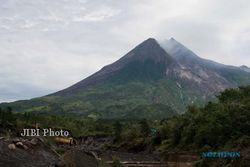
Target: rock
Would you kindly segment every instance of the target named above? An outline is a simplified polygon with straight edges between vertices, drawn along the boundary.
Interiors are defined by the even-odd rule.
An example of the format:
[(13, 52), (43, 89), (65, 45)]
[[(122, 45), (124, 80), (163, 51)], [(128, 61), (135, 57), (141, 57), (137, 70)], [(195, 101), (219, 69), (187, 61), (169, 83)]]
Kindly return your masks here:
[(23, 139), (22, 137), (21, 142), (25, 143), (23, 142), (29, 141), (27, 139)]
[(23, 143), (21, 142), (17, 142), (16, 145), (18, 147), (23, 147)]
[(11, 140), (15, 143), (20, 142), (20, 139), (19, 138), (15, 138)]
[(15, 144), (9, 144), (8, 147), (10, 150), (14, 150), (16, 148)]
[[(28, 150), (29, 147), (22, 142), (18, 142), (17, 141), (16, 146), (25, 150)], [(27, 143), (27, 141), (24, 142)]]
[(55, 167), (66, 167), (66, 164), (62, 161), (58, 161), (55, 165)]
[(24, 145), (23, 144), (23, 149), (28, 150), (28, 146)]
[(29, 148), (33, 148), (35, 146), (29, 141), (24, 142), (26, 143), (22, 143), (25, 145)]
[[(30, 147), (28, 147), (24, 142), (20, 142), (24, 145), (19, 150), (17, 147), (14, 143), (9, 143), (13, 141), (12, 140), (7, 142), (0, 140), (0, 167), (55, 167), (55, 165), (58, 160), (59, 156), (46, 145), (42, 143), (37, 145), (36, 146), (34, 150)], [(24, 150), (27, 149), (26, 145), (28, 148), (28, 150)], [(17, 145), (21, 145), (20, 143)], [(25, 141), (28, 142), (28, 141), (29, 140)]]
[(34, 138), (29, 142), (33, 145), (37, 145), (38, 141), (36, 138)]

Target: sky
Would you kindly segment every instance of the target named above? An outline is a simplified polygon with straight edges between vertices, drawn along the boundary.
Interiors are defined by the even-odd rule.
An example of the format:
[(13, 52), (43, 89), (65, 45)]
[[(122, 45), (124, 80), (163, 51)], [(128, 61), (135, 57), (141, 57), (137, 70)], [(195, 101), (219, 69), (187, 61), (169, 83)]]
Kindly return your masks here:
[(104, 66), (120, 58), (137, 45), (148, 38), (152, 37), (160, 41), (164, 41), (172, 37), (193, 51), (201, 57), (230, 65), (245, 65), (250, 66), (250, 0), (148, 0), (36, 0), (1, 0), (0, 7), (0, 102), (6, 102), (42, 96), (65, 88), (79, 81), (92, 74)]

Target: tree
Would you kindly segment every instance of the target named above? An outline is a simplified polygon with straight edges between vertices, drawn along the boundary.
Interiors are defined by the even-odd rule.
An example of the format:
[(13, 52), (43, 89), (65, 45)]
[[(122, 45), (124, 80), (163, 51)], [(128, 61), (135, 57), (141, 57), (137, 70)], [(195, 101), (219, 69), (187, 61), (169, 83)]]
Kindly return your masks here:
[(144, 119), (140, 121), (140, 129), (141, 133), (143, 136), (144, 137), (145, 137), (149, 136), (150, 132), (150, 127), (146, 119)]
[(0, 109), (0, 122), (4, 128), (6, 126), (9, 124), (14, 124), (15, 122), (15, 118), (12, 112), (12, 108), (10, 107), (8, 107), (4, 110)]
[(112, 165), (112, 167), (123, 167), (123, 165), (121, 164), (119, 159), (118, 158), (114, 158)]
[(114, 124), (114, 133), (115, 141), (119, 141), (121, 138), (122, 126), (120, 122), (118, 121), (117, 120)]

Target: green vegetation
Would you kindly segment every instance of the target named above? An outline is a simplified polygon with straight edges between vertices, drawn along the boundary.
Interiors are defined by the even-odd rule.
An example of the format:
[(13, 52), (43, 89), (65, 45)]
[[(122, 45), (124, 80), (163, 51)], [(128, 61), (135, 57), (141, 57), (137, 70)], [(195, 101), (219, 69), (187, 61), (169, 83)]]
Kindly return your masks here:
[(40, 128), (47, 128), (62, 129), (69, 130), (74, 137), (83, 136), (93, 136), (112, 135), (112, 125), (106, 123), (101, 121), (96, 121), (90, 118), (76, 117), (65, 116), (59, 115), (55, 115), (31, 113), (13, 113), (4, 109), (0, 109), (0, 127), (3, 127), (3, 129), (9, 128), (15, 131), (14, 134), (16, 131), (20, 131), (21, 133), (21, 129), (29, 127), (34, 129), (37, 124)]
[(205, 107), (199, 108), (195, 106), (191, 106), (188, 108), (188, 112), (178, 117), (176, 117), (170, 120), (163, 125), (162, 129), (171, 133), (161, 133), (161, 139), (164, 143), (168, 143), (167, 147), (186, 149), (198, 149), (206, 147), (216, 149), (226, 147), (232, 147), (234, 143), (238, 140), (242, 138), (250, 137), (250, 86), (246, 87), (241, 87), (237, 89), (230, 89), (225, 91), (218, 96), (219, 102), (209, 102)]
[(236, 83), (238, 85), (247, 85), (245, 86), (249, 85), (250, 80), (250, 76), (248, 72), (243, 71), (239, 69), (237, 69), (230, 67), (232, 68), (223, 68), (218, 70), (217, 72), (224, 77), (229, 81), (232, 83)]
[(119, 159), (118, 158), (114, 158), (113, 162), (111, 166), (114, 167), (123, 167), (123, 165), (121, 164)]
[[(115, 139), (113, 144), (107, 147), (121, 148), (122, 147), (128, 150), (139, 151), (147, 149), (160, 150), (164, 151), (169, 150), (190, 150), (194, 151), (233, 148), (240, 144), (245, 145), (250, 145), (250, 86), (245, 87), (240, 87), (237, 89), (232, 89), (226, 90), (218, 96), (218, 102), (210, 102), (203, 107), (189, 106), (187, 112), (181, 115), (170, 118), (156, 119), (153, 116), (152, 119), (115, 119), (99, 119), (83, 116), (75, 116), (30, 112), (18, 113), (12, 114), (10, 107), (0, 109), (0, 123), (1, 127), (6, 127), (10, 125), (15, 126), (19, 128), (32, 125), (39, 123), (41, 127), (46, 127), (61, 128), (70, 130), (73, 136), (111, 136)], [(161, 105), (157, 106), (152, 105), (147, 109), (153, 111), (157, 108), (162, 107)], [(139, 108), (136, 114), (140, 114)], [(148, 110), (144, 108), (143, 111)]]
[(115, 141), (120, 141), (121, 140), (121, 136), (122, 126), (119, 121), (116, 121), (114, 125), (114, 137)]
[(8, 126), (12, 126), (16, 124), (16, 119), (12, 112), (12, 108), (10, 107), (8, 107), (5, 109), (0, 108), (0, 125), (1, 125), (0, 127), (7, 128)]
[(134, 61), (126, 65), (122, 69), (119, 73), (117, 73), (108, 80), (112, 82), (112, 83), (116, 83), (120, 84), (125, 82), (136, 81), (141, 81), (145, 82), (156, 81), (160, 79), (164, 78), (165, 74), (166, 65), (165, 62), (161, 63), (157, 63), (154, 61), (150, 59), (148, 59), (144, 61), (146, 62), (136, 61)]
[(75, 115), (97, 119), (161, 119), (168, 118), (183, 112), (187, 106), (193, 102), (197, 104), (201, 104), (203, 103), (200, 97), (199, 93), (183, 88), (179, 88), (175, 82), (168, 80), (158, 80), (154, 82), (130, 82), (122, 84), (117, 84), (107, 83), (90, 88), (79, 92), (73, 96), (48, 96), (27, 100), (1, 104), (0, 107), (5, 108), (8, 106), (12, 107), (14, 112), (41, 113), (60, 115)]
[[(120, 135), (122, 140), (116, 141), (122, 146), (124, 146), (130, 150), (138, 151), (142, 149), (147, 149), (149, 146), (162, 151), (171, 150), (185, 150), (189, 151), (216, 150), (231, 149), (236, 147), (239, 145), (250, 145), (250, 86), (246, 87), (241, 87), (237, 89), (230, 89), (226, 90), (218, 96), (218, 102), (210, 102), (203, 107), (191, 106), (188, 107), (188, 111), (184, 114), (167, 119), (159, 120), (144, 120), (132, 122), (123, 122), (122, 131)], [(156, 130), (156, 132), (152, 132), (152, 128)], [(120, 126), (116, 125), (118, 127), (120, 132)]]
[(204, 94), (195, 88), (186, 87), (182, 87), (180, 83), (181, 81), (174, 80), (170, 77), (166, 77), (166, 71), (167, 65), (165, 61), (161, 62), (155, 61), (152, 59), (147, 59), (143, 60), (135, 60), (127, 64), (121, 69), (115, 72), (104, 80), (90, 86), (84, 87), (78, 90), (65, 95), (58, 96), (55, 94), (29, 100), (23, 100), (10, 103), (6, 103), (0, 104), (0, 107), (4, 108), (8, 106), (12, 107), (14, 112), (30, 112), (63, 115), (71, 115), (73, 114), (96, 119), (160, 119), (172, 117), (178, 113), (183, 113), (188, 105), (193, 103), (201, 105), (205, 103), (205, 99), (201, 98)]
[[(210, 102), (203, 107), (189, 106), (187, 112), (181, 115), (175, 116), (171, 118), (156, 119), (152, 115), (152, 119), (132, 119), (132, 116), (128, 119), (98, 119), (94, 114), (90, 117), (75, 115), (63, 115), (34, 112), (12, 113), (12, 109), (8, 107), (0, 109), (0, 133), (4, 133), (3, 128), (6, 134), (13, 130), (16, 135), (18, 131), (25, 127), (33, 127), (37, 122), (41, 128), (47, 127), (56, 129), (60, 128), (70, 130), (73, 137), (84, 136), (90, 136), (101, 137), (106, 136), (115, 139), (110, 143), (105, 143), (105, 149), (118, 150), (120, 149), (133, 152), (150, 151), (158, 150), (159, 151), (189, 151), (194, 152), (220, 150), (243, 150), (243, 155), (250, 147), (250, 86), (236, 88), (226, 90), (219, 95), (217, 102)], [(243, 166), (250, 163), (244, 157), (232, 161), (222, 160), (215, 160), (224, 166), (230, 164), (235, 164)], [(163, 112), (165, 108), (160, 105), (150, 105), (143, 108), (143, 113), (153, 111), (157, 108), (161, 108)], [(194, 164), (197, 166), (209, 166), (216, 161), (201, 159)], [(115, 166), (120, 165), (117, 160), (113, 162)], [(140, 109), (136, 109), (136, 114), (140, 114)]]

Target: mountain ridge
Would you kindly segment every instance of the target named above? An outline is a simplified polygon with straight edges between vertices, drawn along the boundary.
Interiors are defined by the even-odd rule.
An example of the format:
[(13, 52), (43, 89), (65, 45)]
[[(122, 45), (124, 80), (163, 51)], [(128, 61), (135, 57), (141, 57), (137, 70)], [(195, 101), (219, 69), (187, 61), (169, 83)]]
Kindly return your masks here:
[(174, 39), (171, 39), (164, 43), (159, 44), (155, 39), (149, 38), (138, 45), (122, 57), (113, 63), (109, 64), (90, 76), (67, 88), (40, 98), (4, 104), (12, 106), (14, 111), (21, 112), (55, 113), (60, 114), (79, 114), (88, 117), (107, 119), (118, 118), (126, 119), (131, 117), (136, 118), (166, 118), (177, 114), (185, 112), (187, 106), (193, 104), (202, 105), (206, 102), (215, 98), (215, 96), (225, 89), (250, 84), (250, 73), (246, 72), (239, 67), (229, 66), (214, 62), (214, 61), (203, 59)]
[(88, 77), (73, 85), (65, 89), (58, 92), (51, 94), (54, 95), (65, 95), (70, 90), (78, 89), (79, 88), (83, 88), (87, 87), (91, 85), (92, 86), (99, 82), (101, 82), (109, 77), (109, 75), (113, 75), (116, 71), (118, 71), (122, 68), (127, 64), (133, 61), (144, 61), (148, 59), (151, 59), (158, 63), (163, 62), (169, 65), (176, 66), (177, 66), (178, 63), (170, 56), (166, 52), (163, 48), (161, 48), (157, 41), (153, 38), (148, 38), (148, 39), (144, 41), (115, 62), (105, 66), (97, 72)]
[(239, 67), (241, 68), (239, 69), (241, 69), (247, 72), (250, 72), (250, 68), (248, 66), (244, 65), (243, 65)]

